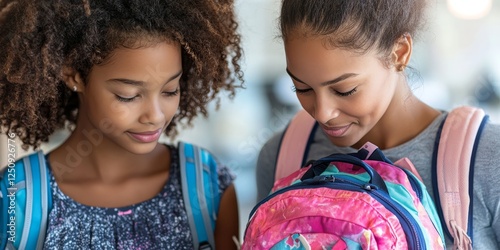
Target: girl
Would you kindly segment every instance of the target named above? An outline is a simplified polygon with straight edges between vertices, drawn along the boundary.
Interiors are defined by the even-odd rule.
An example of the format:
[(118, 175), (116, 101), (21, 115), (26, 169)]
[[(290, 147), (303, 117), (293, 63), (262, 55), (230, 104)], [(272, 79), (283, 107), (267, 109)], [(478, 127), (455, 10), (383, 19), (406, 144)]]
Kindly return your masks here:
[[(87, 0), (44, 1), (0, 0), (0, 11), (0, 123), (10, 135), (16, 134), (25, 148), (32, 147), (36, 148), (58, 129), (69, 126), (72, 132), (66, 142), (44, 156), (49, 167), (52, 208), (49, 212), (44, 248), (53, 249), (194, 249), (184, 201), (181, 192), (178, 150), (176, 146), (160, 144), (158, 140), (162, 134), (174, 136), (179, 122), (189, 124), (199, 114), (207, 116), (207, 105), (223, 89), (233, 95), (238, 86), (234, 81), (243, 79), (238, 60), (242, 54), (232, 0), (219, 1), (211, 0), (191, 1)], [(217, 249), (236, 249), (232, 236), (238, 236), (238, 214), (233, 179), (227, 168), (218, 166), (220, 204), (215, 230), (215, 244)]]
[[(426, 0), (283, 0), (280, 21), (286, 56), (287, 72), (293, 81), (294, 90), (302, 106), (318, 123), (320, 129), (316, 130), (313, 140), (309, 142), (307, 160), (316, 159), (334, 153), (353, 153), (368, 141), (378, 146), (392, 160), (408, 157), (418, 170), (428, 189), (432, 189), (431, 176), (431, 162), (437, 130), (447, 113), (429, 106), (418, 99), (411, 91), (404, 72), (410, 60), (413, 46), (413, 38), (421, 26)], [(473, 215), (473, 241), (475, 249), (500, 249), (500, 189), (497, 184), (500, 180), (500, 176), (495, 174), (500, 157), (496, 150), (500, 145), (500, 125), (487, 123), (483, 131), (477, 150), (474, 174)], [(278, 134), (263, 146), (258, 160), (257, 175), (259, 198), (266, 197), (273, 185), (276, 160), (281, 134)], [(448, 246), (454, 245), (447, 238)]]

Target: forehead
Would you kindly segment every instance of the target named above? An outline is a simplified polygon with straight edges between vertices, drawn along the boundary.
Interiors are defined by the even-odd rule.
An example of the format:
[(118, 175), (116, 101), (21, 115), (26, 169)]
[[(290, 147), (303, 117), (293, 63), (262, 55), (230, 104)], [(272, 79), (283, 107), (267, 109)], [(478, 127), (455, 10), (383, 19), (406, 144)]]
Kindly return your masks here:
[(157, 74), (180, 71), (182, 67), (181, 49), (179, 44), (170, 42), (162, 42), (150, 46), (138, 48), (128, 48), (120, 47), (114, 50), (103, 64), (99, 65), (95, 65), (92, 69), (92, 73), (98, 73), (106, 77), (114, 77), (125, 74), (128, 76), (140, 79), (152, 74)]
[(370, 51), (363, 54), (357, 53), (346, 49), (336, 48), (327, 45), (322, 37), (301, 36), (303, 37), (296, 37), (292, 39), (288, 39), (284, 42), (287, 67), (289, 71), (302, 80), (306, 82), (315, 82), (327, 80), (333, 76), (340, 75), (346, 73), (359, 73), (370, 67), (380, 66), (381, 62), (374, 52)]

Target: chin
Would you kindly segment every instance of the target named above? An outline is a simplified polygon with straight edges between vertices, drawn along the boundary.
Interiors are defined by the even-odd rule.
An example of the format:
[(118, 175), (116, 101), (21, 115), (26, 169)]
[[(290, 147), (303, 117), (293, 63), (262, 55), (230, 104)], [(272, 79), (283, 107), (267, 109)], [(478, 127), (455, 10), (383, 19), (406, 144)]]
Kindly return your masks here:
[(126, 150), (133, 154), (139, 155), (143, 155), (148, 154), (154, 151), (156, 148), (158, 144), (158, 142), (154, 143), (150, 143), (142, 145), (133, 145), (130, 147), (125, 147)]
[(351, 147), (356, 144), (357, 141), (343, 137), (342, 138), (336, 137), (335, 138), (333, 137), (328, 136), (329, 139), (331, 143), (338, 147)]

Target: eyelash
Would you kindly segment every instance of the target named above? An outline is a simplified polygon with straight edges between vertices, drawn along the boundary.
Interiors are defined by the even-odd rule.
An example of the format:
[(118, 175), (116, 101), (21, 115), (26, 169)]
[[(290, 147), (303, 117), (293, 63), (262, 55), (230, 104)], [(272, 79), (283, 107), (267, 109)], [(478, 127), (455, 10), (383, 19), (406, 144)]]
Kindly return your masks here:
[(347, 92), (342, 92), (334, 91), (340, 96), (345, 97), (353, 95), (357, 90), (357, 88), (355, 88)]
[(163, 92), (167, 95), (165, 96), (171, 97), (169, 96), (174, 96), (178, 95), (180, 91), (179, 92), (179, 88), (176, 89), (176, 90), (169, 92)]
[[(115, 94), (116, 97), (118, 101), (123, 102), (131, 102), (135, 100), (138, 96), (136, 96), (129, 98), (122, 97), (118, 95)], [(168, 97), (170, 97), (178, 95), (180, 91), (179, 91), (178, 87), (175, 91), (169, 92), (162, 92)]]
[(303, 94), (308, 92), (309, 90), (310, 92), (310, 89), (306, 89), (302, 90), (303, 89), (298, 89), (294, 86), (291, 87), (291, 88), (293, 92), (294, 92), (298, 94)]
[(131, 102), (138, 96), (135, 96), (131, 98), (125, 98), (118, 95), (115, 95), (118, 101), (123, 102)]
[[(336, 94), (342, 97), (345, 97), (353, 95), (357, 90), (357, 87), (347, 92), (341, 92), (335, 91)], [(297, 93), (298, 94), (305, 94), (310, 91), (312, 90), (310, 89), (298, 89), (294, 86), (292, 86), (292, 91)]]

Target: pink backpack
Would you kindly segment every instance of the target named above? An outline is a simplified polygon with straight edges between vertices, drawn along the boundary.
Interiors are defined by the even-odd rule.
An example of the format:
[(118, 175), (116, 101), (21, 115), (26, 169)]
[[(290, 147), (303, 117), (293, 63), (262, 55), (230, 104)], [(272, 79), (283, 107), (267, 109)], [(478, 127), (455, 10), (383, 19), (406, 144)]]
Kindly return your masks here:
[[(288, 127), (283, 139), (277, 164), (276, 181), (272, 193), (255, 207), (248, 222), (242, 249), (444, 249), (444, 239), (439, 217), (447, 227), (449, 232), (454, 239), (454, 249), (472, 249), (471, 235), (472, 227), (470, 214), (472, 209), (469, 196), (473, 184), (469, 178), (469, 167), (473, 167), (475, 150), (481, 129), (487, 118), (482, 110), (469, 107), (461, 107), (450, 112), (440, 131), (437, 144), (439, 148), (435, 152), (435, 176), (437, 187), (436, 199), (440, 200), (436, 209), (411, 162), (405, 158), (392, 164), (375, 145), (368, 143), (356, 154), (345, 155), (334, 154), (316, 161), (304, 168), (300, 168), (307, 153), (306, 143), (311, 133), (299, 133), (313, 130), (315, 122), (305, 111), (299, 112)], [(455, 171), (445, 171), (445, 162), (448, 170), (453, 167)]]

